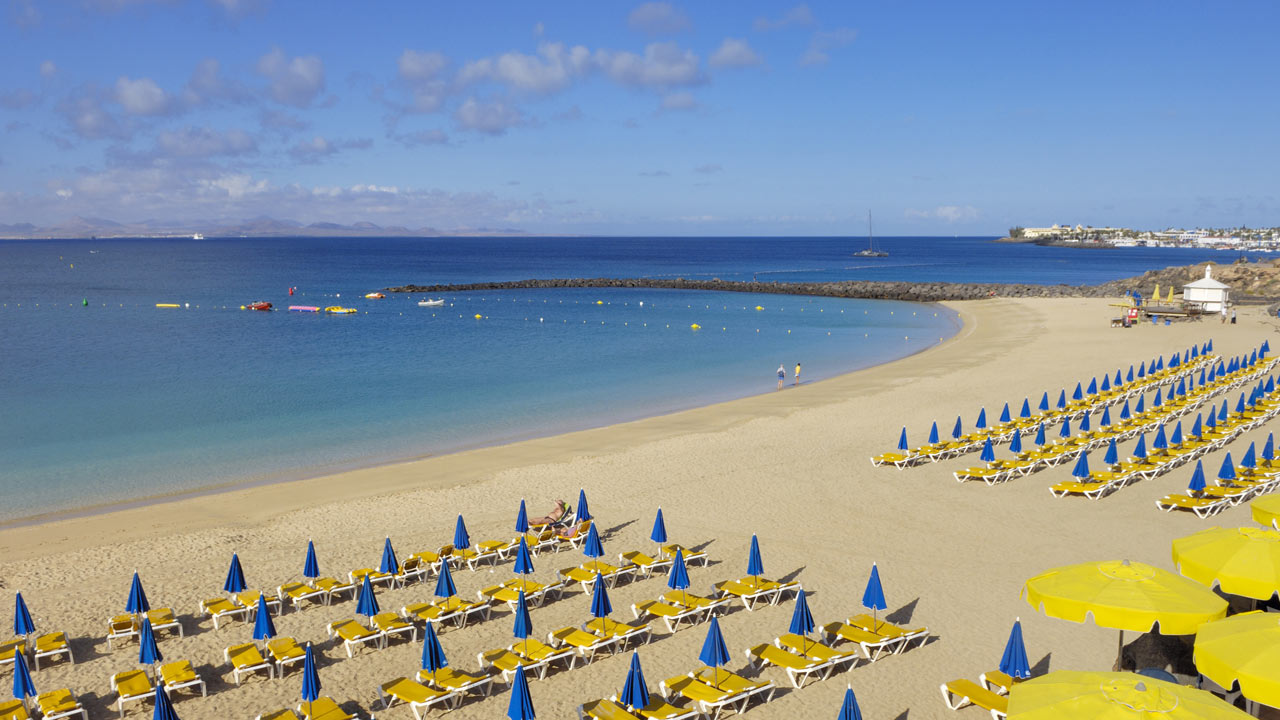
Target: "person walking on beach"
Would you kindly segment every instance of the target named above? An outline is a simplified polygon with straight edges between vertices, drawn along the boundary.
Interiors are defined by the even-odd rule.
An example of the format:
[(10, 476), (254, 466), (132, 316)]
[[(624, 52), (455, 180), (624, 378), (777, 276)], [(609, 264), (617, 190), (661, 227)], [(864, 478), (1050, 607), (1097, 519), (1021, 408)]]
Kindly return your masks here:
[(801, 372), (801, 364), (797, 363), (795, 367), (794, 374), (794, 385), (798, 386)]
[(1237, 324), (1237, 319), (1236, 310), (1232, 308), (1230, 323), (1233, 324)]
[(1221, 324), (1225, 324), (1227, 319), (1227, 308), (1225, 304), (1223, 304), (1221, 310)]
[(780, 364), (777, 370), (777, 374), (778, 382), (777, 389), (781, 391), (785, 378), (785, 370), (784, 365)]

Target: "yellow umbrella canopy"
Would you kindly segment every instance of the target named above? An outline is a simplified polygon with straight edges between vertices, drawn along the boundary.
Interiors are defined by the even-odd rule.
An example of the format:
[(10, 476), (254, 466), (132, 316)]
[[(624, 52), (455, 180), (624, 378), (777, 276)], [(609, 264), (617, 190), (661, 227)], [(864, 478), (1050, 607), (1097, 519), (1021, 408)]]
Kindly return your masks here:
[(1198, 671), (1222, 687), (1231, 688), (1238, 680), (1241, 693), (1250, 700), (1274, 707), (1280, 707), (1280, 613), (1250, 612), (1206, 624), (1199, 629), (1194, 646), (1194, 661)]
[(1166, 635), (1193, 635), (1201, 624), (1226, 616), (1227, 602), (1205, 587), (1171, 572), (1142, 563), (1124, 560), (1086, 563), (1052, 569), (1028, 580), (1023, 589), (1023, 595), (1032, 606), (1048, 616), (1083, 623), (1091, 618), (1097, 626), (1140, 632), (1158, 631)]
[(1280, 528), (1280, 495), (1269, 495), (1254, 500), (1251, 504), (1252, 519), (1261, 524), (1270, 526), (1274, 528)]
[(1250, 716), (1207, 692), (1131, 673), (1057, 671), (1014, 685), (1009, 693), (1008, 720), (1140, 720), (1247, 720)]
[(1209, 587), (1217, 585), (1226, 593), (1262, 600), (1270, 599), (1280, 588), (1280, 530), (1246, 527), (1242, 528), (1210, 528), (1173, 541), (1172, 548), (1173, 561), (1181, 574)]

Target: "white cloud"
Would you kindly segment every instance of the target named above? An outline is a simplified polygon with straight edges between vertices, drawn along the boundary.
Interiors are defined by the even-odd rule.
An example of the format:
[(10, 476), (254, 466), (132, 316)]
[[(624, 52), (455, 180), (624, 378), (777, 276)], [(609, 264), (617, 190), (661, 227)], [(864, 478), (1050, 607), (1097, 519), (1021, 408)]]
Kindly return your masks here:
[(404, 145), (410, 147), (447, 144), (449, 140), (448, 135), (443, 131), (439, 129), (424, 130), (394, 135), (392, 138)]
[(21, 110), (33, 106), (39, 102), (39, 96), (27, 89), (23, 88), (5, 93), (0, 93), (0, 108), (11, 110)]
[(762, 58), (744, 39), (726, 38), (719, 47), (710, 57), (708, 62), (711, 67), (722, 68), (740, 68), (760, 65), (764, 62)]
[(183, 90), (183, 99), (190, 107), (219, 101), (238, 103), (251, 101), (252, 96), (248, 90), (234, 81), (228, 79), (223, 75), (220, 63), (216, 58), (205, 58), (197, 64)]
[(547, 94), (564, 90), (574, 80), (586, 74), (591, 69), (591, 52), (584, 46), (568, 47), (561, 43), (540, 43), (536, 56), (512, 51), (493, 58), (486, 58), (469, 62), (459, 72), (457, 82), (463, 86), (484, 81), (494, 81), (519, 91), (537, 94)]
[(692, 86), (705, 82), (705, 76), (700, 68), (698, 56), (690, 50), (681, 50), (676, 43), (668, 41), (648, 44), (642, 56), (626, 51), (597, 50), (592, 57), (597, 65), (614, 81), (627, 86), (662, 88)]
[(695, 97), (690, 92), (676, 92), (665, 95), (662, 99), (661, 104), (661, 109), (666, 110), (693, 110), (697, 108), (698, 104)]
[(718, 164), (704, 164), (694, 168), (694, 171), (701, 174), (711, 174), (723, 171), (723, 167)]
[(262, 128), (275, 131), (283, 135), (297, 131), (304, 130), (308, 127), (308, 123), (286, 112), (272, 109), (263, 109), (258, 116), (258, 121)]
[(41, 15), (34, 0), (9, 0), (9, 20), (19, 27), (34, 27), (40, 24), (41, 20)]
[(345, 149), (366, 149), (372, 146), (372, 141), (368, 139), (344, 140), (331, 141), (321, 135), (315, 135), (312, 139), (301, 141), (289, 149), (289, 155), (297, 162), (307, 164), (317, 163), (329, 156), (336, 154)]
[(323, 62), (318, 56), (301, 56), (290, 58), (278, 47), (261, 57), (257, 65), (258, 73), (269, 79), (271, 96), (279, 103), (300, 107), (308, 107), (325, 88), (325, 76)]
[(461, 129), (493, 135), (500, 135), (506, 132), (509, 128), (524, 124), (525, 120), (523, 114), (517, 109), (500, 100), (479, 101), (473, 97), (468, 97), (454, 114), (454, 120)]
[(409, 87), (412, 98), (411, 106), (403, 109), (417, 112), (434, 112), (440, 109), (448, 93), (446, 74), (449, 62), (446, 56), (438, 52), (427, 52), (407, 49), (402, 52), (397, 61), (398, 76)]
[(67, 122), (75, 134), (86, 139), (125, 138), (130, 134), (122, 123), (105, 108), (103, 101), (103, 93), (93, 86), (84, 86), (77, 89), (56, 104), (55, 109)]
[(970, 205), (941, 205), (933, 209), (927, 210), (907, 209), (904, 215), (909, 219), (935, 219), (950, 223), (970, 222), (978, 219), (981, 214), (978, 209)]
[(754, 22), (754, 28), (758, 31), (768, 31), (777, 30), (792, 26), (805, 26), (814, 24), (814, 17), (807, 4), (802, 4), (790, 9), (779, 18), (773, 19), (759, 16)]
[(156, 116), (168, 113), (171, 108), (171, 99), (151, 78), (132, 79), (126, 76), (120, 76), (115, 84), (115, 101), (120, 104), (127, 114), (139, 116)]
[(41, 63), (39, 70), (41, 76), (45, 78), (52, 78), (57, 74), (58, 70), (57, 65), (51, 60), (46, 60)]
[(857, 36), (857, 31), (849, 28), (838, 28), (830, 31), (818, 31), (814, 33), (807, 48), (800, 61), (801, 65), (819, 65), (826, 64), (830, 59), (830, 51), (844, 47), (854, 42)]
[(161, 132), (156, 138), (156, 150), (168, 157), (205, 158), (217, 156), (236, 156), (256, 153), (258, 149), (256, 140), (247, 132), (237, 129), (220, 132), (205, 127), (187, 127), (180, 130)]
[(691, 24), (687, 16), (668, 2), (646, 2), (636, 7), (628, 16), (628, 25), (634, 30), (650, 34), (668, 34), (680, 32), (690, 28)]

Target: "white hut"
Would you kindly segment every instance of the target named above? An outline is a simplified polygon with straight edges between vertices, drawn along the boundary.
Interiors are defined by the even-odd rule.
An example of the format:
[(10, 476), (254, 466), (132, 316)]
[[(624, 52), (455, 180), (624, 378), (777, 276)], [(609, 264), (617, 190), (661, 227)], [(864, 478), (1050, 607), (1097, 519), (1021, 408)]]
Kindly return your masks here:
[(1183, 298), (1184, 302), (1196, 305), (1205, 313), (1218, 313), (1228, 304), (1230, 288), (1231, 287), (1211, 278), (1211, 265), (1206, 265), (1205, 277), (1183, 286)]

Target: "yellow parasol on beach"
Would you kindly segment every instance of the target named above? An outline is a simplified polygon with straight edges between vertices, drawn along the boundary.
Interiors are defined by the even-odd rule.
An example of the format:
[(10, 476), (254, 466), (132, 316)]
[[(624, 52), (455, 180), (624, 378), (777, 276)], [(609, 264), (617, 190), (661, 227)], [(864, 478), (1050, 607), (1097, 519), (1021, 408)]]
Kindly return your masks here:
[(1160, 299), (1160, 291), (1158, 283), (1156, 283), (1154, 291), (1152, 297), (1152, 302), (1158, 302)]
[(1208, 589), (1192, 580), (1143, 563), (1124, 560), (1086, 563), (1056, 568), (1029, 579), (1022, 590), (1023, 597), (1037, 610), (1048, 616), (1080, 623), (1092, 620), (1097, 626), (1120, 630), (1117, 667), (1123, 647), (1123, 631), (1156, 632), (1167, 635), (1191, 635), (1201, 624), (1226, 616), (1227, 602)]
[(1205, 691), (1131, 673), (1103, 672), (1055, 671), (1039, 677), (1015, 684), (1009, 691), (1008, 720), (1141, 720), (1247, 720), (1250, 716)]
[(1174, 290), (1173, 286), (1170, 286), (1167, 295), (1166, 302), (1170, 304), (1174, 302)]
[(1280, 615), (1274, 613), (1248, 612), (1203, 625), (1197, 634), (1193, 656), (1197, 671), (1222, 687), (1230, 688), (1239, 681), (1241, 694), (1248, 700), (1280, 708)]
[(1280, 529), (1280, 495), (1271, 495), (1255, 499), (1251, 504), (1252, 519), (1258, 523)]
[(1280, 530), (1245, 527), (1241, 528), (1212, 528), (1172, 541), (1172, 559), (1182, 575), (1209, 587), (1220, 586), (1223, 592), (1265, 601), (1280, 590)]

